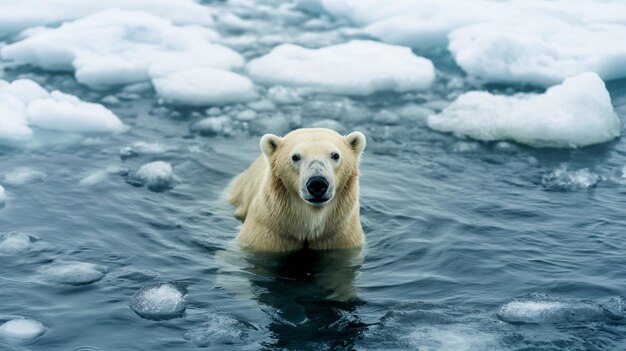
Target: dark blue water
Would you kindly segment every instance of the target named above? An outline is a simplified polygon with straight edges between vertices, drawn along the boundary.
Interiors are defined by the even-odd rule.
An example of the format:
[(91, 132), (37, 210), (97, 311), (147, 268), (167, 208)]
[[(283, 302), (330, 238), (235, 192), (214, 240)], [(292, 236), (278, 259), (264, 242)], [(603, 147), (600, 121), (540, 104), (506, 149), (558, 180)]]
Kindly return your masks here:
[[(479, 143), (429, 131), (415, 107), (437, 109), (469, 86), (449, 89), (446, 81), (465, 78), (444, 52), (419, 52), (432, 58), (439, 71), (439, 80), (431, 90), (420, 94), (380, 94), (363, 98), (310, 95), (301, 104), (280, 106), (248, 123), (236, 124), (228, 135), (203, 135), (190, 131), (194, 122), (206, 116), (205, 110), (161, 106), (150, 89), (90, 91), (77, 84), (72, 75), (45, 73), (29, 67), (6, 68), (5, 79), (25, 77), (96, 102), (109, 95), (119, 96), (122, 102), (108, 105), (132, 129), (127, 133), (70, 142), (52, 139), (39, 148), (1, 147), (0, 152), (0, 180), (10, 197), (0, 213), (0, 232), (6, 237), (20, 233), (29, 236), (27, 248), (0, 251), (0, 322), (20, 317), (38, 320), (48, 328), (43, 335), (25, 343), (0, 338), (0, 350), (124, 350), (193, 349), (204, 347), (241, 349), (478, 350), (626, 350), (626, 324), (621, 320), (579, 311), (576, 302), (602, 304), (612, 297), (626, 294), (626, 252), (623, 245), (626, 225), (626, 142), (622, 139), (601, 145), (575, 150), (534, 149), (510, 143)], [(363, 130), (369, 139), (361, 167), (361, 213), (368, 244), (362, 250), (257, 254), (240, 252), (232, 242), (239, 225), (219, 197), (230, 180), (258, 156), (258, 137), (265, 132), (281, 133), (326, 119), (339, 121), (342, 128)], [(186, 310), (170, 319), (154, 320), (140, 317), (128, 306), (134, 294), (146, 284), (157, 281), (175, 283), (187, 290)], [(498, 316), (499, 308), (511, 300), (543, 293), (561, 304), (566, 318), (536, 323), (508, 323)], [(72, 285), (46, 280), (43, 270), (58, 261), (81, 261), (106, 267), (105, 277), (90, 284)], [(169, 188), (156, 191), (129, 184), (129, 174), (148, 161), (171, 162), (175, 179)], [(21, 166), (45, 173), (45, 177), (14, 185), (2, 183), (5, 175)], [(622, 119), (626, 114), (626, 81), (608, 82), (615, 110)], [(141, 141), (163, 145), (161, 153), (120, 154), (120, 149)], [(298, 20), (275, 18), (258, 14), (284, 33), (303, 33)], [(98, 170), (104, 175), (98, 183), (80, 186), (81, 179)], [(376, 118), (385, 109), (400, 117), (395, 122)], [(267, 50), (260, 44), (246, 52), (251, 58)], [(316, 34), (332, 42), (337, 32)], [(490, 89), (528, 90), (523, 87), (486, 87)]]

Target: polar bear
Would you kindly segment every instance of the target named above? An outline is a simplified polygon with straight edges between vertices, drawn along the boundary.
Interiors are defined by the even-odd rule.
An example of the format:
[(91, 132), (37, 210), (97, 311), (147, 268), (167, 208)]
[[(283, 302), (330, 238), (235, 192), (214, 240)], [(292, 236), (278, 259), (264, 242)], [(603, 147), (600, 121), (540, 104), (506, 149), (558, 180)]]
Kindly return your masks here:
[(265, 134), (259, 142), (263, 154), (254, 161), (250, 167), (234, 179), (227, 190), (228, 199), (235, 208), (235, 217), (244, 222), (237, 238), (245, 247), (259, 251), (291, 251), (304, 248), (319, 250), (360, 247), (364, 241), (359, 212), (359, 161), (366, 144), (366, 137), (358, 131), (343, 136), (332, 130), (323, 128), (304, 128), (290, 132), (282, 138), (272, 134)]

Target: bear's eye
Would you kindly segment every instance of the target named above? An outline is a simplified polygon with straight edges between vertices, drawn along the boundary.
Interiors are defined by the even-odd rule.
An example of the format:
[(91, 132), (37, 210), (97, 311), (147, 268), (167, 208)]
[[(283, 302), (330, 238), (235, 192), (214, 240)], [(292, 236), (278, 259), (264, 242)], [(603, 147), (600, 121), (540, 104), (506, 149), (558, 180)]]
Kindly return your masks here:
[(295, 154), (291, 156), (291, 158), (293, 162), (297, 162), (301, 160), (301, 157), (299, 155)]
[(340, 157), (338, 153), (331, 153), (331, 159), (335, 161), (339, 160), (339, 156)]

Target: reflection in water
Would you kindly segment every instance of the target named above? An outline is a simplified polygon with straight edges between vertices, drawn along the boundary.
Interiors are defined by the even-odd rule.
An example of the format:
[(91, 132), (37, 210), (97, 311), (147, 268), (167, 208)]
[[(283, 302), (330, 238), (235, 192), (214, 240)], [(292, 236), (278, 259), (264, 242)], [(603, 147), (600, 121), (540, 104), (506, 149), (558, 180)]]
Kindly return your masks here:
[(362, 261), (361, 249), (321, 251), (304, 250), (282, 254), (222, 251), (215, 257), (224, 264), (220, 276), (219, 283), (237, 297), (254, 299), (270, 317), (271, 322), (266, 328), (273, 336), (273, 343), (265, 346), (293, 349), (299, 349), (311, 347), (326, 349), (352, 349), (355, 342), (360, 339), (367, 325), (359, 319), (356, 312), (359, 306), (365, 304), (358, 297), (354, 282)]

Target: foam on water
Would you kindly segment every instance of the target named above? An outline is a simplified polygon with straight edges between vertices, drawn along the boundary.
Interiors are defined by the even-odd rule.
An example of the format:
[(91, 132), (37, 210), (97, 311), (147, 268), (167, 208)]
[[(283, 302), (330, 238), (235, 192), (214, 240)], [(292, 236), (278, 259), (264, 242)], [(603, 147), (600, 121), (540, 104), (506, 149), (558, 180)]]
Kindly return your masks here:
[(16, 339), (22, 341), (26, 341), (31, 340), (40, 336), (46, 332), (47, 328), (40, 322), (35, 320), (29, 319), (13, 319), (6, 322), (0, 326), (0, 336), (10, 339)]
[(6, 184), (14, 185), (33, 184), (31, 183), (43, 182), (47, 177), (46, 173), (37, 170), (29, 167), (18, 167), (5, 174), (4, 179)]
[(71, 261), (57, 261), (43, 268), (41, 273), (44, 279), (49, 282), (73, 285), (82, 285), (91, 284), (100, 280), (106, 275), (106, 267), (99, 265), (85, 262)]
[(550, 173), (544, 175), (541, 182), (546, 189), (553, 190), (566, 190), (585, 189), (596, 186), (596, 185), (601, 179), (599, 175), (587, 169), (569, 170), (566, 164), (562, 164)]
[(562, 84), (550, 88), (543, 94), (521, 94), (510, 96), (493, 95), (487, 92), (469, 92), (460, 96), (439, 114), (429, 116), (427, 122), (429, 127), (439, 131), (451, 132), (460, 137), (469, 137), (483, 141), (510, 140), (536, 147), (550, 147), (563, 148), (580, 147), (610, 141), (620, 135), (621, 123), (612, 106), (611, 99), (603, 81), (595, 73), (588, 73), (566, 79)]
[(145, 285), (134, 294), (130, 301), (130, 308), (142, 318), (158, 320), (163, 319), (169, 319), (180, 316), (186, 308), (186, 304), (187, 292), (186, 288), (179, 284), (168, 282), (153, 282)]
[(163, 161), (154, 161), (143, 165), (136, 171), (132, 173), (128, 179), (129, 182), (134, 185), (141, 186), (146, 185), (150, 190), (157, 191), (165, 190), (173, 187), (174, 179), (172, 167), (170, 163)]
[(372, 41), (355, 40), (347, 43), (330, 46), (318, 49), (310, 49), (290, 44), (280, 45), (264, 56), (253, 60), (247, 65), (247, 71), (254, 80), (266, 85), (284, 85), (297, 87), (317, 92), (351, 95), (367, 95), (379, 91), (390, 90), (400, 92), (421, 90), (429, 87), (435, 79), (434, 66), (430, 60), (414, 55), (409, 48), (390, 45)]

